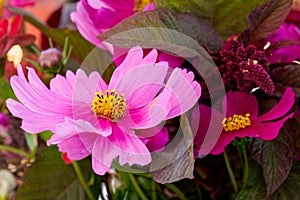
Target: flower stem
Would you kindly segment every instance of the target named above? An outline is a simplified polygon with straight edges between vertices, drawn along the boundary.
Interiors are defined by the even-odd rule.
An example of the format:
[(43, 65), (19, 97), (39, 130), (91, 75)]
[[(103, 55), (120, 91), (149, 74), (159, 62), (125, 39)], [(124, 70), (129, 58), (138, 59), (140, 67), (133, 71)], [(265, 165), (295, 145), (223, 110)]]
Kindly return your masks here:
[(6, 61), (6, 57), (2, 58), (0, 58), (0, 77), (3, 77), (5, 73), (5, 67)]
[(152, 200), (157, 200), (156, 189), (156, 184), (154, 180), (152, 180), (151, 183), (151, 192)]
[(233, 172), (229, 161), (228, 156), (225, 150), (224, 151), (223, 153), (226, 166), (231, 182), (235, 192), (238, 192), (238, 186)]
[(166, 187), (170, 189), (178, 195), (179, 199), (184, 200), (189, 200), (185, 197), (184, 193), (181, 192), (180, 189), (179, 189), (173, 184), (165, 184)]
[(248, 179), (249, 171), (248, 160), (246, 148), (246, 145), (244, 145), (240, 148), (242, 148), (242, 152), (244, 161), (244, 171), (243, 180), (243, 184), (242, 188), (244, 188), (246, 186)]
[(24, 151), (10, 146), (0, 145), (0, 150), (3, 150), (17, 154), (27, 157), (30, 157), (30, 154)]
[(146, 200), (148, 199), (144, 193), (143, 192), (139, 185), (135, 179), (134, 175), (130, 174), (128, 174), (130, 180), (137, 193), (140, 197), (142, 200)]
[(76, 161), (72, 161), (72, 165), (77, 175), (82, 186), (87, 194), (89, 200), (95, 200), (95, 199), (89, 187), (83, 177), (83, 175), (79, 166), (77, 162)]

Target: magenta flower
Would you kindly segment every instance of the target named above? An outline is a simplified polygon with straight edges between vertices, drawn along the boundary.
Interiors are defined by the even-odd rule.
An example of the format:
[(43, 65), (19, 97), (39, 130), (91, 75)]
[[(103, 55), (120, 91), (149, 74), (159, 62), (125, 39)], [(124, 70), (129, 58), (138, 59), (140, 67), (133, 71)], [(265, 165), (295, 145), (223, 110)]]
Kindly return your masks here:
[(35, 0), (9, 0), (7, 4), (7, 5), (11, 6), (22, 7), (29, 6), (33, 6), (35, 4)]
[(6, 129), (7, 128), (9, 119), (8, 116), (2, 113), (0, 113), (0, 126), (1, 126)]
[[(294, 113), (286, 115), (293, 105), (294, 101), (295, 95), (291, 88), (287, 88), (279, 103), (269, 111), (258, 117), (258, 103), (255, 96), (246, 93), (229, 91), (226, 96), (227, 102), (223, 99), (223, 109), (228, 108), (222, 112), (227, 114), (225, 119), (223, 114), (204, 105), (200, 105), (200, 119), (198, 132), (195, 138), (195, 157), (203, 156), (203, 149), (211, 148), (210, 154), (218, 154), (222, 153), (227, 145), (237, 137), (242, 138), (246, 137), (257, 138), (264, 140), (271, 140), (277, 137), (279, 130), (287, 119), (292, 117)], [(210, 123), (212, 129), (216, 128), (221, 125), (223, 126), (222, 134), (215, 132), (215, 137), (219, 137), (216, 143), (207, 143), (206, 146), (202, 146), (203, 140)], [(217, 117), (213, 119), (210, 118), (213, 111)], [(228, 105), (225, 107), (225, 102)], [(209, 148), (207, 144), (211, 145)], [(277, 119), (280, 120), (273, 121)]]
[[(11, 77), (11, 85), (20, 102), (11, 99), (7, 100), (7, 106), (13, 115), (22, 119), (22, 129), (32, 133), (36, 133), (46, 130), (51, 130), (54, 134), (47, 144), (57, 144), (60, 152), (66, 152), (70, 160), (80, 160), (92, 154), (92, 165), (95, 172), (102, 175), (109, 170), (112, 160), (118, 157), (121, 165), (130, 164), (148, 165), (151, 161), (150, 153), (146, 146), (136, 133), (142, 129), (154, 128), (163, 121), (178, 116), (190, 109), (197, 101), (200, 96), (201, 90), (200, 86), (197, 82), (193, 81), (194, 77), (193, 73), (176, 68), (170, 74), (167, 62), (156, 63), (157, 51), (153, 50), (144, 58), (142, 48), (137, 47), (130, 50), (125, 60), (114, 72), (108, 86), (97, 72), (93, 72), (88, 76), (80, 68), (74, 75), (70, 70), (66, 74), (66, 78), (59, 75), (50, 81), (50, 90), (44, 85), (33, 70), (29, 68), (28, 81), (25, 77), (21, 67), (18, 68), (18, 76)], [(159, 136), (156, 140), (163, 140)]]
[[(35, 0), (10, 0), (6, 1), (3, 2), (5, 3), (1, 3), (5, 5), (4, 6), (2, 4), (2, 8), (6, 5), (9, 6), (20, 7), (33, 6), (35, 4)], [(4, 9), (4, 17), (8, 19), (9, 18), (15, 14), (13, 13), (7, 9)]]
[[(154, 3), (148, 0), (140, 1), (128, 0), (124, 1), (118, 0), (114, 1), (102, 0), (92, 1), (82, 0), (77, 3), (77, 10), (71, 14), (72, 21), (76, 24), (79, 31), (84, 38), (95, 45), (103, 49), (113, 52), (114, 60), (118, 66), (122, 62), (124, 58), (122, 55), (126, 55), (129, 49), (122, 49), (101, 41), (97, 36), (106, 31), (110, 29), (125, 19), (144, 9), (147, 10), (152, 10), (155, 8)], [(177, 57), (161, 52), (159, 52), (157, 61), (168, 61), (170, 66), (175, 67), (179, 67), (184, 59), (179, 57)]]
[[(300, 30), (295, 24), (283, 23), (277, 31), (273, 34), (267, 38), (267, 41), (273, 43), (281, 41), (288, 40), (300, 41)], [(283, 62), (292, 62), (297, 59), (300, 59), (300, 45), (294, 45), (287, 47), (278, 49), (273, 52), (270, 58), (270, 62), (272, 63)]]
[[(135, 0), (118, 0), (114, 1), (104, 0), (89, 1), (85, 0), (80, 0), (77, 4), (77, 10), (71, 14), (72, 21), (76, 24), (79, 31), (83, 37), (95, 45), (99, 45), (102, 41), (97, 38), (98, 35), (108, 30), (119, 23), (124, 19), (131, 16), (135, 13), (134, 9), (135, 5)], [(107, 48), (105, 44), (101, 44), (100, 48)]]

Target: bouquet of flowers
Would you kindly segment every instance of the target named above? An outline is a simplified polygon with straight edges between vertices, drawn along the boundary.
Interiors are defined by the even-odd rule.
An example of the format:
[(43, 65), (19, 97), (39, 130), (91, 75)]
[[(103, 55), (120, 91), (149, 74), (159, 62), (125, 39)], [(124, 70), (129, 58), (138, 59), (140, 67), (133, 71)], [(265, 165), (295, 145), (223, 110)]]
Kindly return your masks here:
[[(300, 164), (299, 160), (300, 146), (300, 111), (299, 107), (300, 83), (300, 9), (298, 1), (282, 0), (227, 1), (223, 0), (208, 1), (204, 0), (125, 0), (82, 0), (65, 3), (62, 7), (58, 26), (50, 26), (20, 7), (34, 5), (33, 1), (11, 1), (2, 4), (2, 11), (0, 39), (1, 56), (0, 63), (0, 199), (32, 200), (37, 199), (87, 199), (92, 200), (121, 199), (126, 200), (191, 199), (300, 199)], [(50, 40), (41, 46), (23, 25), (24, 20), (33, 25)]]

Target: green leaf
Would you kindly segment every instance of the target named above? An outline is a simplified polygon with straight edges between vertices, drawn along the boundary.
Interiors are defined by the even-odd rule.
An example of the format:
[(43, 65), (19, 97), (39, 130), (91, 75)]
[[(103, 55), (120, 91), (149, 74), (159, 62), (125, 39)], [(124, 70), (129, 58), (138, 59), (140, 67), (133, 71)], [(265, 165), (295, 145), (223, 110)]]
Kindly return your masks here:
[(48, 131), (44, 131), (40, 133), (39, 134), (39, 135), (43, 141), (47, 142), (51, 137), (53, 134), (52, 132), (47, 130)]
[(259, 0), (248, 1), (242, 0), (230, 0), (232, 1), (224, 0), (215, 0), (214, 2), (214, 6), (212, 20), (212, 24), (213, 26), (221, 36), (225, 39), (234, 34), (238, 34), (242, 32), (247, 28), (248, 24), (247, 16), (254, 8), (262, 4), (265, 1)]
[(273, 33), (278, 29), (285, 19), (291, 8), (292, 4), (292, 0), (270, 0), (262, 5), (254, 9), (250, 14), (248, 18), (249, 23), (248, 28), (241, 36), (244, 43), (246, 44), (250, 43), (259, 46), (265, 45), (261, 42), (263, 40)]
[(230, 0), (232, 1), (224, 0), (157, 0), (156, 3), (157, 7), (163, 8), (167, 8), (171, 9), (176, 12), (189, 12), (195, 14), (201, 21), (205, 21), (212, 25), (215, 30), (225, 39), (234, 34), (238, 34), (244, 31), (248, 27), (247, 18), (248, 14), (256, 7), (257, 7), (267, 0), (255, 0), (251, 1), (237, 0)]
[(8, 81), (3, 77), (1, 77), (0, 80), (0, 98), (4, 99), (2, 100), (8, 100), (6, 99), (12, 98), (16, 100), (17, 100), (17, 99)]
[(287, 65), (278, 67), (272, 70), (271, 69), (270, 75), (271, 79), (276, 83), (284, 87), (292, 87), (294, 91), (299, 98), (300, 94), (300, 65), (298, 64), (289, 64)]
[[(73, 55), (82, 62), (90, 52), (96, 47), (83, 38), (78, 31), (75, 31), (67, 29), (58, 29), (49, 27), (37, 18), (28, 12), (22, 9), (19, 9), (15, 7), (10, 7), (9, 9), (14, 12), (23, 15), (24, 19), (33, 25), (40, 30), (47, 36), (51, 38), (51, 39), (62, 47), (63, 47), (65, 42), (65, 38), (68, 38), (70, 47), (71, 46), (73, 46), (72, 55)], [(106, 52), (103, 50), (98, 50), (101, 51)]]
[[(85, 200), (86, 196), (84, 191), (81, 186), (79, 181), (71, 165), (66, 165), (61, 157), (61, 153), (58, 151), (56, 146), (52, 146), (44, 148), (34, 164), (25, 172), (24, 181), (22, 186), (17, 192), (16, 200), (34, 200), (38, 199), (49, 200)], [(90, 168), (90, 163), (87, 159), (81, 162), (81, 168), (84, 174), (88, 176)]]
[(32, 152), (35, 148), (36, 148), (38, 144), (37, 139), (37, 135), (28, 133), (25, 133), (25, 136), (27, 145)]
[(294, 131), (292, 127), (291, 121), (288, 121), (285, 125), (280, 131), (278, 137), (274, 140), (269, 141), (265, 141), (257, 139), (255, 139), (251, 145), (252, 154), (254, 158), (261, 166), (263, 170), (263, 174), (265, 182), (267, 186), (267, 191), (268, 197), (277, 190), (281, 184), (285, 181), (289, 174), (293, 164), (294, 158), (295, 149), (293, 144), (295, 140), (294, 135)]
[(177, 139), (173, 139), (171, 144), (166, 146), (163, 152), (155, 153), (152, 154), (152, 162), (150, 168), (152, 174), (155, 181), (163, 184), (178, 181), (185, 178), (189, 178), (189, 179), (193, 178), (194, 162), (193, 148), (192, 144), (193, 140), (193, 135), (187, 116), (183, 114), (181, 124), (182, 133), (178, 132), (176, 136)]
[(186, 35), (192, 38), (201, 44), (207, 47), (212, 51), (217, 51), (221, 49), (222, 45), (222, 41), (220, 37), (214, 29), (208, 24), (204, 22), (199, 20), (196, 16), (190, 13), (175, 13), (165, 9), (158, 9), (156, 10), (139, 13), (131, 17), (124, 20), (119, 24), (108, 31), (100, 35), (99, 38), (113, 44), (117, 46), (129, 48), (134, 46), (141, 45), (147, 43), (152, 40), (163, 38), (162, 39), (167, 42), (169, 38), (168, 34), (164, 35), (165, 31), (155, 33), (152, 31), (148, 33), (138, 33), (135, 35), (125, 35), (129, 30), (134, 31), (134, 29), (140, 30), (142, 28), (146, 30), (155, 27), (160, 28), (164, 28), (177, 31)]
[(236, 200), (283, 200), (300, 199), (300, 192), (299, 194), (300, 186), (300, 164), (298, 160), (297, 162), (295, 162), (291, 171), (291, 172), (286, 180), (274, 194), (269, 197), (267, 197), (266, 192), (265, 185), (263, 181), (261, 168), (256, 164), (254, 162), (250, 162), (249, 169), (249, 174), (252, 174), (249, 177), (246, 187), (242, 189), (238, 195), (237, 194)]

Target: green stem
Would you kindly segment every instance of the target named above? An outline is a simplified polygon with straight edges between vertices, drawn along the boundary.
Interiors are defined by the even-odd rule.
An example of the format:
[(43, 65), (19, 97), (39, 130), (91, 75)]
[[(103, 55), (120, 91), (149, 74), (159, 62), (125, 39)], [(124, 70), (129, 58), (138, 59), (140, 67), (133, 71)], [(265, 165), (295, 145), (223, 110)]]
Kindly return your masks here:
[(89, 200), (95, 200), (95, 199), (88, 185), (85, 180), (84, 181), (83, 175), (79, 166), (77, 162), (76, 161), (72, 161), (72, 164), (75, 171), (77, 175), (82, 186), (87, 194)]
[(128, 174), (130, 180), (137, 193), (140, 197), (142, 200), (146, 200), (148, 199), (144, 193), (143, 192), (139, 185), (135, 179), (134, 175), (130, 174)]
[(156, 184), (154, 180), (152, 180), (151, 183), (151, 192), (152, 200), (157, 200), (156, 189)]
[(231, 182), (235, 192), (238, 192), (238, 186), (233, 172), (226, 152), (225, 149), (223, 153), (224, 157), (226, 166)]
[(170, 189), (177, 194), (180, 199), (183, 200), (189, 200), (185, 197), (184, 193), (181, 192), (180, 189), (178, 189), (175, 185), (171, 184), (165, 184), (166, 187)]
[(248, 180), (249, 171), (248, 160), (246, 148), (246, 145), (243, 145), (242, 147), (242, 151), (244, 162), (244, 168), (243, 183), (243, 189), (246, 185)]
[(5, 72), (6, 57), (6, 55), (4, 58), (0, 58), (0, 77), (3, 77)]
[(3, 150), (11, 152), (17, 154), (27, 157), (30, 157), (30, 154), (24, 151), (10, 146), (0, 145), (0, 150)]

